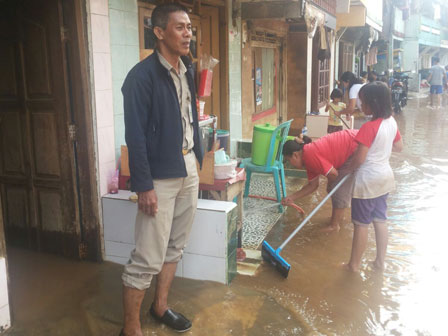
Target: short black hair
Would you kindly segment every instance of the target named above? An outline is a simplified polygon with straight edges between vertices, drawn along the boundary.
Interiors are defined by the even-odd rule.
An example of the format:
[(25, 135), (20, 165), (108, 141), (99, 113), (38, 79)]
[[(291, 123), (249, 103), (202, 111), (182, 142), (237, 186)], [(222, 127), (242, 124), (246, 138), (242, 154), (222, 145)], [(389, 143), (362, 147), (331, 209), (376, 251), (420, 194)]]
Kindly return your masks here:
[(307, 136), (303, 136), (303, 141), (304, 142), (300, 143), (294, 140), (289, 140), (285, 142), (282, 149), (282, 153), (284, 157), (288, 157), (292, 156), (294, 152), (297, 152), (303, 150), (304, 145), (305, 145), (312, 142), (312, 139)]
[(332, 100), (336, 98), (342, 98), (343, 96), (343, 92), (339, 88), (335, 88), (331, 93), (330, 97)]
[(439, 63), (440, 62), (440, 58), (436, 56), (436, 57), (433, 58), (434, 63)]
[(379, 81), (375, 81), (365, 85), (360, 89), (359, 94), (362, 104), (366, 104), (372, 112), (373, 117), (372, 120), (380, 118), (388, 119), (392, 114), (392, 107), (391, 94), (390, 90), (386, 84)]
[(151, 23), (153, 28), (155, 27), (159, 27), (163, 29), (166, 29), (170, 14), (176, 12), (182, 11), (188, 14), (188, 9), (182, 5), (177, 3), (166, 3), (164, 4), (158, 5), (153, 11), (151, 17)]
[(367, 71), (363, 71), (360, 73), (360, 77), (364, 77), (363, 78), (368, 75), (368, 72)]

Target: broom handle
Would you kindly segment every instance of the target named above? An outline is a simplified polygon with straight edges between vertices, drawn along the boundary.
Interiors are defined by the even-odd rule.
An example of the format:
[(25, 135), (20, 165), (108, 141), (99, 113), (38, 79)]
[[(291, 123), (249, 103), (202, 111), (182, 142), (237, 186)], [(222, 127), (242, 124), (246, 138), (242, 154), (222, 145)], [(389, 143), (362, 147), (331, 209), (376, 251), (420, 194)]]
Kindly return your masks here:
[[(336, 116), (343, 122), (347, 129), (350, 129), (350, 127), (342, 118), (342, 117), (335, 113)], [(330, 107), (334, 112), (336, 112), (331, 106)]]
[(300, 224), (290, 235), (277, 249), (276, 252), (279, 253), (284, 247), (297, 233), (309, 220), (321, 207), (339, 188), (348, 178), (351, 174), (348, 174), (342, 178), (338, 183), (317, 206), (313, 210)]

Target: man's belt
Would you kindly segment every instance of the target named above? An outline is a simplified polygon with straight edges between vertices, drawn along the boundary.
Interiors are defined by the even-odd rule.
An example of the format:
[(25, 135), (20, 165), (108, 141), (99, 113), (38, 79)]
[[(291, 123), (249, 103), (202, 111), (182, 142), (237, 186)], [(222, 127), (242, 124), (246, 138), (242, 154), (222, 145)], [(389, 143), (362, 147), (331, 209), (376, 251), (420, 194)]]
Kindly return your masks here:
[(186, 155), (191, 152), (191, 149), (182, 149), (183, 156), (184, 155)]

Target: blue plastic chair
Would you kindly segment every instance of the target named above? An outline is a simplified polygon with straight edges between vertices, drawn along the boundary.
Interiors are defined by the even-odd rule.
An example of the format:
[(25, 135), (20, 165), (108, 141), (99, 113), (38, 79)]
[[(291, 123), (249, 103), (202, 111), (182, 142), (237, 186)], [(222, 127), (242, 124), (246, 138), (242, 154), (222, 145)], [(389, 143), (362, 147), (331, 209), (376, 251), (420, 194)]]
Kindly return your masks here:
[[(252, 172), (263, 173), (270, 173), (273, 175), (275, 184), (277, 201), (280, 203), (283, 197), (286, 197), (286, 191), (284, 170), (282, 149), (288, 135), (288, 134), (292, 120), (283, 123), (274, 130), (271, 136), (270, 144), (266, 164), (264, 165), (257, 165), (253, 163), (251, 158), (242, 159), (241, 167), (245, 168), (246, 174), (246, 179), (244, 197), (248, 197), (251, 177)], [(274, 161), (272, 160), (275, 152), (276, 138), (279, 138), (278, 147)], [(284, 208), (281, 204), (279, 207), (279, 212), (283, 212)], [(281, 188), (279, 187), (281, 182)]]

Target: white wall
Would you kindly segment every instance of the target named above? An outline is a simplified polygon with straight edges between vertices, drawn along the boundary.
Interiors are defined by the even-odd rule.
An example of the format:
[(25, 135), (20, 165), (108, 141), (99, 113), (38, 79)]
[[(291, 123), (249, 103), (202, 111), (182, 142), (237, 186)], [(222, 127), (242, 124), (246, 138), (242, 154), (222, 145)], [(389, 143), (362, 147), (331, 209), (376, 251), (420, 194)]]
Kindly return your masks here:
[(241, 71), (241, 33), (242, 31), (241, 18), (239, 17), (235, 20), (236, 26), (232, 26), (232, 10), (233, 6), (240, 6), (240, 3), (227, 0), (228, 15), (229, 19), (228, 32), (228, 39), (229, 65), (228, 63), (229, 79), (228, 87), (229, 95), (229, 113), (230, 135), (230, 154), (232, 157), (236, 156), (237, 150), (237, 141), (243, 140), (242, 137), (242, 84), (241, 80), (242, 76)]
[(114, 122), (112, 92), (112, 79), (111, 60), (108, 0), (90, 0), (87, 4), (87, 18), (90, 60), (92, 110), (94, 123), (93, 127), (95, 134), (97, 173), (99, 184), (99, 194), (103, 195), (107, 193), (107, 181), (109, 176), (114, 173), (115, 167), (114, 132)]
[(412, 91), (419, 91), (420, 80), (418, 75), (419, 65), (419, 43), (417, 39), (410, 39), (406, 38), (403, 42), (403, 50), (404, 48), (403, 57), (403, 68), (406, 70), (415, 70), (416, 72), (409, 81), (409, 89)]
[[(10, 310), (8, 292), (7, 274), (6, 263), (6, 259), (2, 257), (0, 260), (0, 331), (4, 331), (10, 327), (11, 325)], [(1, 211), (0, 214), (1, 217)]]
[(312, 60), (313, 42), (313, 38), (308, 37), (307, 42), (307, 60), (306, 89), (306, 113), (312, 112), (311, 111), (311, 101), (312, 91), (311, 93), (312, 87), (312, 66), (313, 58)]

